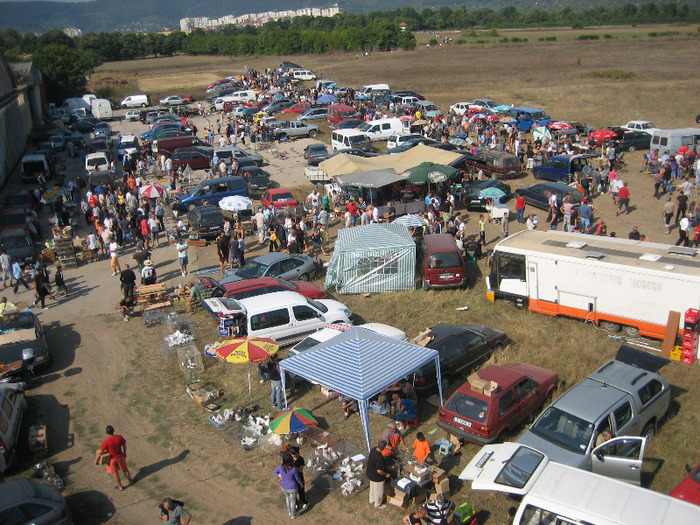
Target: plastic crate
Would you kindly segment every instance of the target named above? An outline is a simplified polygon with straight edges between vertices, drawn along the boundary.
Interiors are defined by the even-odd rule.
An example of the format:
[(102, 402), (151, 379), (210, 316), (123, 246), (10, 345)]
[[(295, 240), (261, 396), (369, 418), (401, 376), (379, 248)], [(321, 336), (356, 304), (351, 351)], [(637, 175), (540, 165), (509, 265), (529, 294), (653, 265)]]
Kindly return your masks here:
[(194, 344), (189, 344), (183, 346), (177, 347), (177, 357), (180, 367), (186, 375), (192, 374), (197, 375), (202, 373), (204, 369), (201, 353)]
[(169, 312), (164, 314), (163, 321), (163, 336), (165, 337), (177, 331), (194, 336), (195, 334), (195, 328), (192, 319), (188, 316), (184, 315), (180, 315), (175, 312)]

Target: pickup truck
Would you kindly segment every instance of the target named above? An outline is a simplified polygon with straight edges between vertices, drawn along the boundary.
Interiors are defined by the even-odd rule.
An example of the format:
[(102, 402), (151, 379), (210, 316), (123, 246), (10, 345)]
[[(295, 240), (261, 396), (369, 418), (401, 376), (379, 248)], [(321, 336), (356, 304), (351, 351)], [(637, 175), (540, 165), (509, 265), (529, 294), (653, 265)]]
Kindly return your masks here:
[(533, 173), (535, 179), (539, 179), (568, 184), (572, 182), (577, 174), (582, 173), (584, 168), (597, 156), (592, 154), (581, 154), (579, 155), (559, 155), (547, 158), (539, 165), (534, 166)]
[(273, 133), (273, 137), (278, 140), (283, 140), (289, 137), (308, 137), (313, 138), (317, 136), (319, 132), (319, 126), (314, 124), (310, 124), (303, 121), (280, 121), (279, 126), (274, 129)]
[(667, 412), (671, 397), (670, 384), (656, 372), (669, 360), (621, 344), (615, 359), (608, 362), (554, 401), (544, 411), (517, 441), (543, 453), (553, 461), (585, 470), (591, 471), (596, 460), (593, 450), (599, 445), (612, 437), (631, 436), (643, 436), (648, 443), (655, 434), (659, 423)]
[(526, 175), (524, 174), (521, 163), (518, 157), (511, 153), (488, 149), (475, 155), (470, 153), (465, 153), (464, 156), (452, 165), (457, 168), (472, 172), (475, 176), (481, 169), (486, 177), (502, 180), (519, 178)]

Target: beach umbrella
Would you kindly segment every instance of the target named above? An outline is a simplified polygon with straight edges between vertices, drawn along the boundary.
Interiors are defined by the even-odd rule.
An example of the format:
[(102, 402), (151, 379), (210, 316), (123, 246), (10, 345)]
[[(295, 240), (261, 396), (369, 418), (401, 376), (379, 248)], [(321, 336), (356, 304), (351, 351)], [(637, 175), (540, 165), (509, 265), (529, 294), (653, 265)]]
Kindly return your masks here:
[(562, 121), (554, 121), (547, 126), (551, 130), (555, 130), (559, 131), (563, 130), (567, 130), (574, 129), (572, 125), (566, 122)]
[(506, 124), (511, 124), (517, 122), (517, 119), (516, 119), (512, 117), (504, 117), (502, 118), (501, 118), (500, 122)]
[(428, 224), (419, 216), (415, 214), (410, 214), (408, 215), (404, 215), (397, 218), (392, 222), (395, 224), (401, 224), (408, 227), (423, 227)]
[(250, 198), (243, 196), (228, 196), (230, 197), (225, 197), (219, 201), (219, 207), (224, 210), (231, 211), (239, 211), (252, 208), (253, 203)]
[(427, 122), (429, 121), (422, 119), (418, 120), (416, 120), (411, 123), (411, 125), (421, 126), (429, 123)]
[(615, 131), (606, 128), (602, 129), (596, 130), (590, 133), (590, 137), (594, 139), (598, 144), (602, 143), (602, 142), (616, 137), (619, 135)]
[(443, 182), (454, 178), (458, 175), (459, 170), (450, 166), (428, 162), (424, 162), (406, 171), (402, 175), (407, 181), (416, 184), (423, 184)]
[(329, 94), (324, 94), (317, 99), (317, 103), (320, 104), (327, 104), (332, 103), (337, 101), (338, 99), (335, 95)]
[(479, 198), (488, 198), (499, 199), (506, 195), (502, 190), (496, 187), (488, 187), (481, 190), (479, 194)]
[(270, 338), (238, 338), (226, 340), (220, 343), (215, 350), (215, 355), (223, 361), (234, 363), (248, 363), (248, 383), (249, 403), (251, 399), (251, 383), (250, 362), (256, 362), (254, 363), (265, 361), (278, 352), (280, 346)]
[(58, 197), (64, 195), (65, 193), (64, 189), (60, 187), (56, 186), (52, 186), (45, 191), (44, 192), (41, 197), (41, 201), (46, 204), (52, 203), (56, 201)]
[(142, 186), (139, 190), (139, 194), (144, 197), (149, 198), (155, 198), (162, 197), (165, 193), (165, 189), (161, 186), (157, 184), (153, 183), (147, 183)]
[(402, 122), (411, 122), (416, 120), (415, 116), (411, 115), (403, 115), (399, 117), (399, 120)]
[(465, 140), (464, 138), (456, 137), (451, 137), (448, 141), (448, 142), (457, 146), (466, 146), (470, 145), (471, 141)]
[(550, 131), (545, 126), (541, 126), (536, 128), (533, 130), (533, 137), (534, 139), (547, 140), (551, 140), (552, 137)]
[(280, 434), (288, 434), (294, 432), (300, 432), (307, 429), (310, 426), (318, 426), (317, 422), (309, 410), (303, 409), (289, 409), (281, 412), (270, 422), (269, 427), (273, 432)]

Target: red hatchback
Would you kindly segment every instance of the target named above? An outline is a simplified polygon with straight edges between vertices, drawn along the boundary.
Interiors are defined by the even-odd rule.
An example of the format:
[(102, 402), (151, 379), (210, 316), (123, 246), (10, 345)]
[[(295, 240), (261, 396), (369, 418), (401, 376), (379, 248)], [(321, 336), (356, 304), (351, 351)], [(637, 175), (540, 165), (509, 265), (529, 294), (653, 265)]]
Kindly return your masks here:
[(279, 291), (294, 291), (299, 293), (310, 299), (327, 299), (328, 297), (325, 291), (318, 286), (312, 283), (301, 281), (288, 281), (271, 277), (266, 277), (243, 280), (237, 282), (224, 285), (219, 284), (216, 280), (204, 274), (198, 278), (197, 286), (202, 290), (207, 289), (204, 294), (208, 297), (225, 297), (238, 300)]
[(501, 366), (491, 365), (461, 386), (440, 410), (438, 425), (459, 438), (482, 445), (507, 440), (524, 420), (540, 408), (554, 389), (558, 381), (557, 373), (537, 366), (519, 362), (514, 362)]
[(282, 188), (269, 189), (261, 198), (261, 201), (264, 206), (268, 207), (272, 204), (277, 210), (289, 207), (296, 208), (298, 203), (294, 198), (289, 190)]

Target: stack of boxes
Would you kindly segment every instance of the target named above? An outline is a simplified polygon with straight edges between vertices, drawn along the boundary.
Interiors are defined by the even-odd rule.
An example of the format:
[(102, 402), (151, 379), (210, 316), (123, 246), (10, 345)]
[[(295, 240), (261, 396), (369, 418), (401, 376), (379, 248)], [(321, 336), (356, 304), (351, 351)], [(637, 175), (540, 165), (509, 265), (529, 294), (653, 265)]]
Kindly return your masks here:
[(697, 309), (688, 309), (685, 313), (682, 346), (682, 352), (681, 361), (687, 364), (693, 364), (698, 355), (698, 347), (700, 324), (700, 311)]

